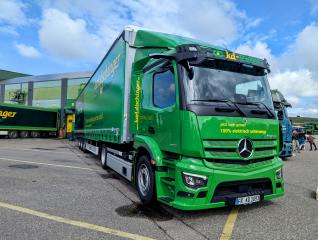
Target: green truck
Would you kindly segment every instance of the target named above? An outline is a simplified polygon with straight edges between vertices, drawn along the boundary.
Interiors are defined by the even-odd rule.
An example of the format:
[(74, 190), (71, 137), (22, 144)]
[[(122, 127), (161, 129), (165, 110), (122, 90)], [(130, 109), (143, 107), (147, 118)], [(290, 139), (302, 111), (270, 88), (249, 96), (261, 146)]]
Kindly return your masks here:
[(284, 183), (282, 173), (283, 162), (278, 156), (281, 147), (279, 122), (276, 118), (267, 77), (269, 66), (266, 60), (239, 54), (199, 41), (178, 36), (145, 30), (135, 27), (126, 27), (113, 44), (80, 94), (76, 102), (76, 116), (75, 131), (80, 150), (89, 151), (100, 157), (102, 168), (112, 168), (135, 186), (142, 202), (148, 204), (158, 201), (178, 209), (187, 210), (204, 209), (234, 205), (249, 204), (282, 196), (284, 192)]
[(37, 107), (32, 107), (15, 104), (4, 104), (0, 103), (0, 136), (7, 136), (12, 139), (18, 138), (19, 137), (23, 138), (32, 137), (36, 138), (41, 136), (56, 135), (58, 128), (58, 110), (54, 109), (41, 108)]

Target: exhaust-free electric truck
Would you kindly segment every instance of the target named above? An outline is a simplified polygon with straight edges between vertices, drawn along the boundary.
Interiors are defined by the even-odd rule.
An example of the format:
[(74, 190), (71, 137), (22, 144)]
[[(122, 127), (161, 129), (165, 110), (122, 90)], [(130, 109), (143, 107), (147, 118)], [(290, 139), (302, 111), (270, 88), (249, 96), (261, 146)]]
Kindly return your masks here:
[(81, 149), (99, 155), (103, 167), (112, 169), (134, 184), (143, 203), (148, 204), (156, 200), (176, 208), (186, 210), (211, 208), (229, 205), (249, 204), (278, 197), (284, 195), (284, 183), (282, 175), (282, 162), (278, 155), (280, 151), (279, 132), (279, 123), (275, 115), (271, 94), (266, 75), (269, 71), (269, 66), (266, 60), (239, 54), (199, 41), (178, 36), (149, 31), (133, 27), (126, 27), (113, 44), (80, 94), (76, 103), (76, 123), (75, 130)]

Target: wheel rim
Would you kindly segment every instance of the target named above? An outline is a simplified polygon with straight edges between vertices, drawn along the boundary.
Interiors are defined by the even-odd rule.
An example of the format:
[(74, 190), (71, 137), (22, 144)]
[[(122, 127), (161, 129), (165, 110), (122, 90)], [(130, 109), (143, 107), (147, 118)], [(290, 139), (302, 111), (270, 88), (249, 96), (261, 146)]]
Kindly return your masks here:
[(148, 194), (150, 187), (150, 177), (149, 170), (145, 164), (143, 164), (139, 167), (138, 176), (138, 184), (140, 192), (143, 196), (146, 196)]
[(106, 161), (106, 150), (103, 146), (102, 151), (101, 159), (102, 165), (105, 165)]

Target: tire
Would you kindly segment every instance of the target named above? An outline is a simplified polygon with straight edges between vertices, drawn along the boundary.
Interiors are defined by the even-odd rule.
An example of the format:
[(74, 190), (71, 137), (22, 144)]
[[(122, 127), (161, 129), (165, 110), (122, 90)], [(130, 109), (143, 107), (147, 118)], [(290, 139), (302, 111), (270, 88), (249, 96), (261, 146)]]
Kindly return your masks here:
[(85, 140), (83, 140), (82, 145), (82, 150), (84, 153), (88, 153), (88, 151), (86, 149), (86, 145)]
[(141, 200), (144, 205), (149, 205), (155, 202), (156, 200), (156, 195), (155, 180), (154, 171), (150, 163), (150, 159), (147, 155), (143, 155), (139, 157), (137, 165), (136, 176), (136, 185), (139, 196)]
[(18, 131), (9, 131), (8, 133), (8, 137), (11, 139), (16, 139), (18, 136)]
[(30, 134), (32, 138), (39, 138), (40, 136), (40, 132), (36, 131), (31, 131), (31, 134)]
[(27, 131), (20, 131), (20, 137), (23, 138), (28, 138), (29, 136), (29, 132)]
[(100, 154), (101, 165), (103, 169), (107, 169), (108, 168), (107, 165), (107, 149), (105, 145), (102, 145), (101, 149)]

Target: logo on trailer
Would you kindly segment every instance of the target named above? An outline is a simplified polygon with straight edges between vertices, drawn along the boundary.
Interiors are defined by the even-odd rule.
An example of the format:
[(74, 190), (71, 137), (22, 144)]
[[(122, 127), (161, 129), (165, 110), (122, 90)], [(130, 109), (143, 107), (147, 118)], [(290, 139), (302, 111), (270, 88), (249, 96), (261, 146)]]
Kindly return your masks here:
[(17, 112), (7, 111), (0, 110), (0, 118), (4, 119), (9, 118), (14, 118), (16, 116)]
[(238, 148), (238, 152), (241, 157), (245, 159), (249, 158), (252, 155), (253, 151), (253, 145), (251, 141), (251, 140), (244, 138), (239, 141)]

